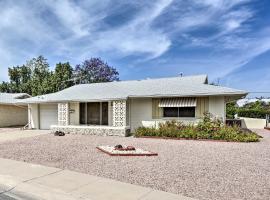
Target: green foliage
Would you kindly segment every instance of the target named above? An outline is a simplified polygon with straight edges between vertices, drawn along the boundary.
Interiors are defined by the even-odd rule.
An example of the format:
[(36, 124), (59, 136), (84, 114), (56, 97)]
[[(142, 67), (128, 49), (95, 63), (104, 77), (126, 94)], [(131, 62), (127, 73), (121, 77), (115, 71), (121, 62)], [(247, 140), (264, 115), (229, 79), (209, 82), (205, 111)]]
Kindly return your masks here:
[(198, 123), (197, 128), (199, 131), (203, 132), (208, 133), (208, 134), (219, 130), (220, 128), (222, 123), (221, 120), (214, 118), (215, 119), (211, 119), (211, 117), (210, 113), (204, 113), (204, 116), (202, 121)]
[(50, 93), (52, 89), (51, 80), (51, 73), (49, 70), (49, 65), (46, 59), (42, 56), (38, 56), (37, 58), (33, 58), (32, 60), (28, 61), (26, 66), (31, 70), (31, 80), (30, 78), (31, 84), (32, 94), (33, 96), (45, 94)]
[(259, 118), (265, 119), (266, 118), (266, 114), (270, 114), (270, 105), (264, 102), (258, 100), (258, 101), (250, 103), (247, 104), (242, 107), (238, 107), (235, 101), (227, 104), (226, 109), (226, 115), (228, 119), (233, 119), (235, 114), (238, 114), (239, 117)]
[(238, 114), (241, 117), (257, 118), (265, 119), (267, 114), (270, 114), (269, 110), (253, 109), (239, 109)]
[(68, 62), (66, 63), (60, 63), (56, 64), (56, 67), (54, 72), (52, 76), (52, 80), (53, 92), (56, 92), (72, 86), (73, 84), (70, 80), (72, 77), (73, 73), (73, 69), (69, 63)]
[(10, 86), (11, 85), (7, 82), (3, 81), (1, 85), (0, 83), (0, 91), (3, 92), (8, 93), (12, 92)]
[(27, 93), (33, 96), (46, 94), (56, 92), (63, 89), (73, 86), (75, 82), (71, 79), (77, 80), (82, 77), (84, 77), (86, 81), (82, 81), (83, 83), (106, 82), (110, 81), (119, 80), (118, 76), (119, 74), (116, 69), (111, 67), (106, 63), (99, 58), (93, 58), (89, 60), (84, 61), (82, 65), (77, 65), (75, 74), (72, 66), (68, 62), (64, 63), (60, 63), (56, 64), (55, 70), (51, 72), (48, 62), (43, 56), (39, 56), (26, 62), (26, 64), (21, 66), (11, 67), (8, 69), (8, 73), (10, 81), (8, 82), (3, 82), (0, 85), (0, 92), (13, 93)]
[(164, 123), (160, 125), (158, 129), (154, 128), (140, 127), (136, 130), (135, 135), (137, 137), (147, 136), (158, 137), (180, 138), (193, 139), (204, 139), (221, 140), (241, 142), (258, 142), (260, 137), (260, 136), (255, 133), (244, 130), (236, 126), (233, 127), (229, 126), (223, 125), (220, 120), (216, 119), (211, 119), (210, 114), (206, 113), (204, 117), (203, 121), (196, 126), (192, 125), (193, 124), (187, 125), (182, 124), (184, 123), (173, 121), (169, 121)]
[(234, 102), (230, 102), (226, 104), (226, 117), (229, 119), (234, 119), (234, 115), (238, 113), (238, 109), (239, 109), (235, 101)]

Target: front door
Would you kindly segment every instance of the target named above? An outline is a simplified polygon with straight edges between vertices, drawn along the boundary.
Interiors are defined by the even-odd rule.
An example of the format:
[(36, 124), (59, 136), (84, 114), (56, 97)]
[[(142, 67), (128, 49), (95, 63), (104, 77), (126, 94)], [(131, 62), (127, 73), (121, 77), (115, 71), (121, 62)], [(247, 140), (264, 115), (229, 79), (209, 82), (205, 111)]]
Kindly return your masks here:
[(108, 125), (108, 102), (102, 102), (102, 125)]
[(90, 124), (96, 125), (100, 125), (100, 103), (98, 102), (90, 102), (92, 103), (87, 103), (87, 123)]

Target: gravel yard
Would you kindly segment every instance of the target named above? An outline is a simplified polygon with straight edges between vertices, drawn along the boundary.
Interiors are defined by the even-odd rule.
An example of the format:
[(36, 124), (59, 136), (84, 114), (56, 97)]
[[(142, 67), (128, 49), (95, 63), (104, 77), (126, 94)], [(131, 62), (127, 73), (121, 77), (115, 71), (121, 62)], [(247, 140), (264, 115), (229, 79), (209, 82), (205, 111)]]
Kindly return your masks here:
[[(264, 130), (257, 130), (257, 132), (264, 137), (259, 143), (233, 143), (201, 141), (169, 140), (134, 138), (108, 137), (73, 135), (67, 135), (63, 137), (58, 137), (51, 135), (45, 135), (29, 138), (25, 138), (10, 142), (0, 143), (0, 157), (57, 167), (114, 179), (121, 181), (145, 186), (174, 193), (179, 193), (188, 196), (201, 199), (270, 199), (270, 131)], [(130, 145), (158, 153), (158, 156), (148, 157), (112, 157), (97, 150), (95, 146), (104, 145), (115, 145), (118, 144)]]

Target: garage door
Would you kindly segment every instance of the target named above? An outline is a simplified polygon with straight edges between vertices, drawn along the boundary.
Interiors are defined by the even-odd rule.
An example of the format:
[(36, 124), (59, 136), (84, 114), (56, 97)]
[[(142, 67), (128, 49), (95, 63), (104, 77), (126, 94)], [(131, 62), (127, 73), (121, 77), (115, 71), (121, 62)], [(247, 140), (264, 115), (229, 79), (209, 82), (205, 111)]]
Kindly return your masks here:
[(41, 104), (40, 107), (40, 129), (50, 129), (50, 126), (53, 125), (57, 125), (58, 123), (58, 116), (57, 111), (58, 113), (58, 108), (57, 104)]

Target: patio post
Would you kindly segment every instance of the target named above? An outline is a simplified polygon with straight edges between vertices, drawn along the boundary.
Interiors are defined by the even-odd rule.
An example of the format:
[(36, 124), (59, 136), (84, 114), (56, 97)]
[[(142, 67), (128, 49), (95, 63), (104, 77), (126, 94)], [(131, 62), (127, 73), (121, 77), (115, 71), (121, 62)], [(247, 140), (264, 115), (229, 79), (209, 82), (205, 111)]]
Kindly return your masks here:
[(126, 125), (126, 100), (115, 100), (117, 101), (113, 101), (113, 111), (112, 115), (113, 125), (115, 127), (125, 127)]
[(58, 125), (65, 126), (69, 125), (69, 104), (67, 103), (58, 103)]

